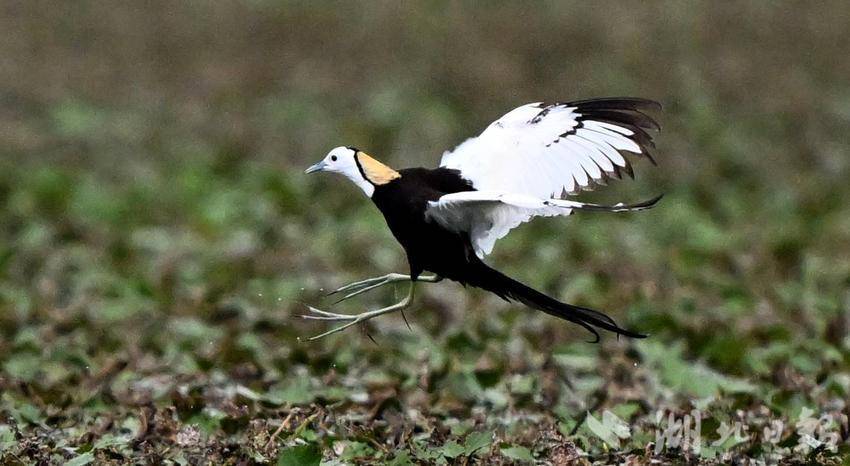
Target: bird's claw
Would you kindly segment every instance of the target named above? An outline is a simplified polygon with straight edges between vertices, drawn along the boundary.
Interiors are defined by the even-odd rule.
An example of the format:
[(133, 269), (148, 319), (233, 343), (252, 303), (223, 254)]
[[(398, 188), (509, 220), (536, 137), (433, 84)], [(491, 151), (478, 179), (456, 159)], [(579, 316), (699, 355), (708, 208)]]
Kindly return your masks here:
[[(328, 295), (349, 291), (349, 293), (341, 298), (338, 302), (352, 297), (383, 285), (396, 282), (409, 281), (410, 288), (406, 297), (399, 302), (386, 307), (353, 315), (325, 311), (307, 305), (309, 313), (300, 315), (301, 318), (311, 320), (334, 321), (345, 322), (341, 325), (307, 340), (313, 341), (346, 329), (356, 324), (367, 321), (384, 314), (402, 310), (410, 306), (413, 298), (416, 280), (434, 283), (443, 279), (438, 275), (422, 277), (412, 280), (410, 276), (396, 273), (391, 273), (386, 275), (352, 283), (332, 291)], [(410, 327), (405, 315), (405, 321), (410, 329)]]
[(338, 327), (332, 329), (321, 334), (308, 338), (308, 341), (313, 341), (341, 331), (362, 321), (369, 320), (372, 316), (369, 312), (357, 315), (341, 314), (321, 310), (311, 306), (307, 306), (311, 314), (302, 314), (301, 317), (305, 319), (313, 320), (336, 321), (347, 321), (346, 323)]
[(373, 284), (381, 281), (385, 278), (383, 277), (375, 277), (359, 281), (353, 282), (333, 290), (326, 293), (325, 292), (325, 296), (331, 296), (335, 294), (346, 292), (352, 290), (359, 289)]
[(356, 324), (367, 321), (384, 314), (402, 310), (408, 307), (412, 301), (414, 290), (414, 283), (411, 282), (410, 289), (406, 297), (398, 303), (382, 308), (361, 313), (356, 315), (335, 313), (321, 310), (311, 306), (308, 306), (309, 313), (300, 316), (305, 319), (331, 321), (344, 321), (342, 325), (310, 338), (308, 340), (313, 341), (344, 330)]
[(311, 306), (308, 306), (308, 309), (311, 314), (304, 314), (300, 315), (303, 319), (314, 320), (327, 320), (331, 321), (354, 320), (359, 316), (354, 315), (335, 313), (321, 310)]
[(393, 273), (351, 283), (342, 287), (336, 289), (327, 293), (326, 296), (329, 296), (340, 293), (348, 293), (333, 303), (334, 305), (358, 295), (388, 284), (411, 280), (408, 275)]

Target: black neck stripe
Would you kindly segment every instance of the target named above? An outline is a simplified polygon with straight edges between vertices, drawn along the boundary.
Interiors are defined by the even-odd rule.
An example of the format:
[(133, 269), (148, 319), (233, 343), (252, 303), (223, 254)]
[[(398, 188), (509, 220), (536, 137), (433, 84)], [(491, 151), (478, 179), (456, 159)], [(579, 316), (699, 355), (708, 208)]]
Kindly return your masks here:
[(361, 174), (362, 177), (368, 182), (374, 186), (376, 186), (375, 183), (370, 180), (366, 174), (360, 162), (358, 155), (359, 151), (353, 148), (348, 148), (355, 151), (354, 158), (356, 164), (358, 169)]

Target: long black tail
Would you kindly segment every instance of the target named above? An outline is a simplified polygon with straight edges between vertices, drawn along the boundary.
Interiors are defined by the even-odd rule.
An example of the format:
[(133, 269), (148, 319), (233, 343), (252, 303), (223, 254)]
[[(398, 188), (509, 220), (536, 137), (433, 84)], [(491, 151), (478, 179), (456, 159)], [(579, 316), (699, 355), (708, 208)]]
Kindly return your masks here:
[(580, 325), (586, 329), (594, 335), (594, 342), (598, 342), (600, 338), (596, 328), (603, 329), (617, 334), (635, 338), (644, 338), (648, 336), (622, 328), (611, 318), (605, 314), (591, 309), (564, 303), (548, 296), (520, 282), (509, 277), (479, 261), (476, 261), (476, 272), (465, 281), (470, 285), (490, 291), (507, 300), (514, 300), (551, 315)]

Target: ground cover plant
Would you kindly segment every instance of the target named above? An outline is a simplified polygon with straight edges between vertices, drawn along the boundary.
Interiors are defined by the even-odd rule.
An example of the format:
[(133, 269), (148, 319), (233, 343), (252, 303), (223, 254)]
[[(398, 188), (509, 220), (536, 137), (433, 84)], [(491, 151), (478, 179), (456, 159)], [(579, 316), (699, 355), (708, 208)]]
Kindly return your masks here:
[[(318, 464), (520, 464), (693, 462), (720, 463), (742, 460), (840, 463), (848, 451), (850, 376), (850, 131), (850, 61), (842, 59), (850, 42), (847, 4), (655, 3), (650, 5), (565, 3), (471, 5), (254, 1), (242, 3), (156, 2), (123, 7), (98, 3), (13, 2), (0, 8), (0, 391), (0, 462), (7, 464)], [(314, 343), (305, 340), (329, 327), (297, 319), (307, 304), (330, 305), (321, 292), (353, 280), (403, 269), (404, 258), (376, 210), (354, 188), (331, 178), (307, 178), (301, 172), (335, 145), (354, 144), (395, 166), (436, 164), (440, 154), (521, 102), (632, 94), (661, 101), (657, 167), (637, 162), (636, 179), (581, 198), (606, 203), (666, 194), (656, 210), (626, 215), (587, 214), (526, 224), (498, 244), (490, 262), (519, 279), (566, 301), (608, 311), (624, 326), (652, 334), (643, 341), (607, 337), (596, 346), (580, 328), (450, 283), (419, 286), (417, 306), (403, 316), (389, 316)], [(387, 304), (405, 290), (384, 289), (333, 308), (347, 313)]]

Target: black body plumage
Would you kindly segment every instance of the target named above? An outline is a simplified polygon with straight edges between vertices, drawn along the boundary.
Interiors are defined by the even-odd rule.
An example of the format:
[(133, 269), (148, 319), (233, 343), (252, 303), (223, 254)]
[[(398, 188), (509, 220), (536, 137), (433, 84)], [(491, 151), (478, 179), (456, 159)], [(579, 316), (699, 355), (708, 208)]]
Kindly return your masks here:
[(445, 168), (430, 169), (413, 168), (398, 171), (402, 175), (388, 183), (376, 186), (372, 199), (384, 216), (391, 231), (403, 247), (408, 257), (411, 278), (416, 279), (424, 271), (429, 271), (448, 279), (489, 291), (506, 300), (518, 301), (530, 307), (582, 326), (594, 334), (598, 342), (599, 336), (594, 327), (631, 337), (641, 338), (646, 336), (619, 327), (611, 318), (601, 312), (560, 302), (487, 266), (477, 255), (468, 234), (451, 231), (425, 217), (429, 201), (437, 201), (442, 195), (464, 191), (474, 191), (472, 185), (461, 177), (458, 171)]

